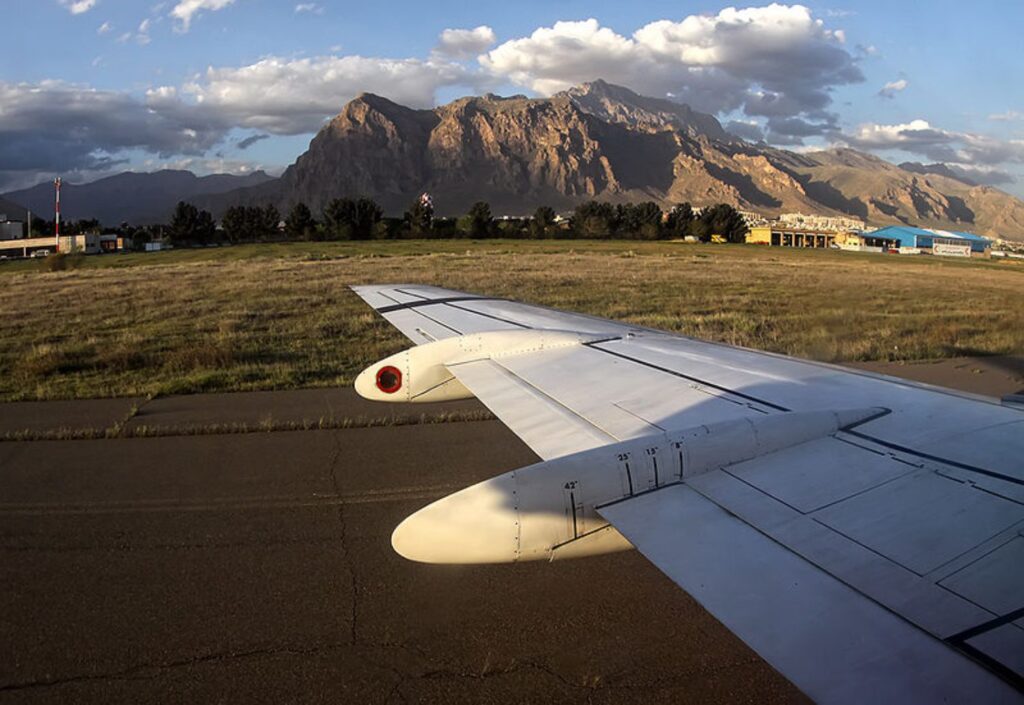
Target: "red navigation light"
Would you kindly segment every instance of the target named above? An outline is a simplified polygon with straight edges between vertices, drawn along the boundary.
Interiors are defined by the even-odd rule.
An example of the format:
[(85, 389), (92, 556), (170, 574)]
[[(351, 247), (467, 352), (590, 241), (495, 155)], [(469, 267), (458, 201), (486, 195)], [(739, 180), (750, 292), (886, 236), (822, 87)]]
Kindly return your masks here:
[(398, 391), (402, 385), (402, 374), (400, 370), (393, 366), (384, 366), (376, 373), (376, 385), (379, 390), (387, 394), (392, 394)]

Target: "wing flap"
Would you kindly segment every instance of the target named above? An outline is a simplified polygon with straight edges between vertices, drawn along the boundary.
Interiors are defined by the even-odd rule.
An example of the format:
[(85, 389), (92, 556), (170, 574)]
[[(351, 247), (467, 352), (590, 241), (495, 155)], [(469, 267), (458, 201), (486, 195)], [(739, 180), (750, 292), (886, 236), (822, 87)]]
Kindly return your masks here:
[(614, 443), (616, 439), (541, 392), (533, 388), (492, 360), (484, 359), (466, 363), (449, 365), (448, 370), (522, 439), (540, 458), (553, 458)]
[(1018, 702), (1019, 694), (996, 676), (764, 534), (687, 485), (678, 485), (601, 508), (600, 513), (651, 561), (802, 690), (816, 701), (831, 703), (898, 702), (905, 703), (960, 702)]

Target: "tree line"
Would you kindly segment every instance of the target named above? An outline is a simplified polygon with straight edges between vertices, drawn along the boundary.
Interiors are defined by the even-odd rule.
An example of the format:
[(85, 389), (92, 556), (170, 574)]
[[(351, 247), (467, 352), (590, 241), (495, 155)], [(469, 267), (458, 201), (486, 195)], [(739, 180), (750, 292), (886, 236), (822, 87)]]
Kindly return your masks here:
[(155, 226), (124, 233), (147, 239), (161, 237), (173, 243), (203, 245), (225, 241), (232, 243), (272, 240), (332, 241), (411, 238), (491, 238), (626, 239), (647, 240), (693, 238), (707, 243), (716, 235), (727, 242), (743, 242), (748, 229), (740, 213), (727, 204), (718, 204), (697, 211), (688, 203), (677, 204), (665, 213), (657, 203), (621, 204), (591, 201), (578, 205), (567, 219), (560, 219), (553, 208), (541, 205), (529, 218), (495, 218), (488, 203), (476, 202), (464, 216), (453, 218), (435, 217), (430, 201), (416, 199), (401, 218), (385, 217), (383, 210), (372, 198), (333, 198), (317, 216), (304, 202), (296, 203), (283, 218), (275, 206), (232, 206), (226, 210), (218, 228), (211, 214), (187, 202), (178, 202), (168, 226)]

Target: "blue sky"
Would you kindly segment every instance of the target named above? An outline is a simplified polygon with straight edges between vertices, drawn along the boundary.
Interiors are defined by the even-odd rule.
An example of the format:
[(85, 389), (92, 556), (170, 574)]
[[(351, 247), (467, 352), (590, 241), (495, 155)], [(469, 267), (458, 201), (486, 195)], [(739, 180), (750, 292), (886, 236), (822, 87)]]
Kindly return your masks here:
[(318, 126), (361, 90), (371, 91), (420, 108), (481, 91), (545, 95), (581, 81), (602, 77), (650, 95), (671, 96), (715, 114), (736, 134), (802, 151), (844, 143), (898, 161), (946, 162), (975, 179), (1024, 197), (1024, 62), (1020, 50), (1024, 2), (812, 2), (796, 5), (550, 0), (509, 3), (421, 2), (352, 3), (269, 0), (171, 0), (139, 3), (122, 0), (4, 0), (8, 29), (0, 72), (0, 192), (62, 174), (70, 180), (86, 180), (125, 169), (190, 168), (199, 173), (264, 169), (277, 173), (303, 151)]

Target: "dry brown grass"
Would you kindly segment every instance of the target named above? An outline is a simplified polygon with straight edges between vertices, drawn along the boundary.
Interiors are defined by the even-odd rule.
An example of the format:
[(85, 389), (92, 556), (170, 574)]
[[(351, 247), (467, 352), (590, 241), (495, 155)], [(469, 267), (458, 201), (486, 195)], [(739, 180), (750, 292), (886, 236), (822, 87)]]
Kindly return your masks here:
[(1024, 267), (822, 252), (792, 252), (740, 246), (691, 246), (668, 243), (550, 243), (485, 243), (438, 244), (442, 252), (427, 255), (405, 243), (366, 246), (372, 256), (353, 256), (352, 246), (335, 258), (280, 256), (244, 256), (182, 262), (154, 257), (124, 268), (87, 268), (63, 272), (10, 272), (0, 280), (0, 399), (41, 399), (345, 385), (366, 365), (403, 347), (407, 342), (348, 291), (349, 284), (397, 282), (424, 283), (575, 310), (713, 340), (829, 361), (932, 358), (971, 354), (1022, 354), (1024, 344)]

